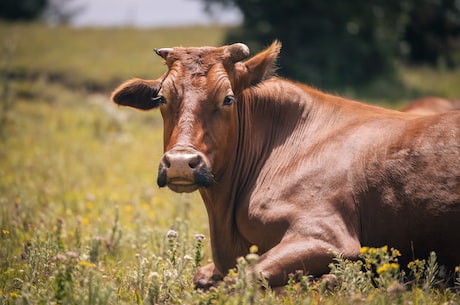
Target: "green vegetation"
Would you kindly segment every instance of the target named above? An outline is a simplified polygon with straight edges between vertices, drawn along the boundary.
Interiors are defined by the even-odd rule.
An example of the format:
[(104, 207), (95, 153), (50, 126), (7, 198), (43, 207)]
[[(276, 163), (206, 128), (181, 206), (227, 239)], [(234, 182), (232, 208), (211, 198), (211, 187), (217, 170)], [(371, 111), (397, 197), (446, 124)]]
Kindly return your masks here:
[[(179, 45), (220, 45), (225, 33), (225, 28), (193, 28), (144, 30), (126, 29), (74, 29), (63, 27), (50, 28), (40, 25), (16, 24), (0, 24), (1, 62), (0, 96), (2, 105), (8, 99), (8, 108), (0, 107), (2, 122), (0, 137), (0, 304), (396, 304), (460, 304), (459, 286), (441, 290), (435, 276), (438, 269), (434, 256), (412, 263), (404, 277), (397, 262), (398, 251), (385, 248), (362, 250), (362, 261), (350, 262), (337, 256), (331, 272), (337, 277), (337, 287), (327, 292), (327, 282), (314, 281), (306, 275), (296, 273), (282, 292), (262, 291), (263, 283), (249, 283), (241, 273), (259, 258), (253, 253), (240, 259), (236, 270), (231, 272), (221, 287), (207, 292), (193, 290), (192, 278), (197, 266), (206, 264), (210, 259), (207, 216), (198, 194), (180, 195), (155, 185), (157, 164), (162, 153), (162, 121), (158, 112), (141, 112), (113, 105), (109, 100), (110, 91), (121, 81), (133, 77), (155, 78), (164, 70), (161, 60), (153, 55), (152, 48)], [(429, 69), (403, 68), (405, 85), (415, 91), (460, 97), (458, 85), (459, 72), (433, 71)], [(391, 104), (386, 98), (377, 101)]]
[(375, 1), (350, 0), (345, 3), (340, 0), (331, 0), (326, 2), (321, 0), (291, 0), (287, 1), (269, 0), (201, 0), (209, 5), (216, 4), (233, 5), (239, 8), (244, 18), (242, 25), (229, 33), (226, 41), (243, 40), (252, 48), (267, 44), (276, 38), (283, 41), (285, 55), (279, 59), (283, 69), (280, 73), (286, 77), (327, 89), (348, 88), (355, 88), (386, 80), (400, 81), (395, 64), (399, 61), (436, 66), (441, 65), (451, 68), (458, 67), (460, 63), (458, 55), (460, 38), (460, 7), (456, 0), (397, 0)]

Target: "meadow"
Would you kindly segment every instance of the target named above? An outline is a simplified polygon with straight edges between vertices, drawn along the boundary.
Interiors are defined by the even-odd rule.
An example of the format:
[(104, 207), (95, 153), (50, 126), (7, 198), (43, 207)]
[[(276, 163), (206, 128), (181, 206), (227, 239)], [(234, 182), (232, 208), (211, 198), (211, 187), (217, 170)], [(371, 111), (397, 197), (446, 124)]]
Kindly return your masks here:
[[(207, 215), (198, 193), (183, 195), (156, 187), (156, 171), (162, 152), (162, 121), (159, 112), (141, 112), (116, 106), (110, 102), (110, 92), (121, 82), (132, 77), (157, 78), (165, 69), (160, 58), (154, 55), (152, 48), (182, 45), (221, 45), (226, 27), (201, 27), (139, 30), (130, 28), (96, 29), (74, 29), (66, 27), (49, 27), (39, 24), (0, 24), (0, 283), (0, 304), (317, 304), (460, 304), (460, 284), (459, 271), (453, 274), (455, 285), (447, 288), (437, 281), (440, 271), (435, 254), (406, 266), (398, 266), (398, 250), (386, 247), (361, 249), (362, 260), (355, 262), (343, 260), (338, 253), (330, 271), (337, 276), (337, 285), (330, 291), (323, 281), (316, 281), (305, 274), (295, 274), (282, 291), (273, 292), (263, 283), (250, 283), (243, 277), (244, 270), (259, 259), (253, 252), (238, 260), (237, 268), (228, 274), (229, 281), (208, 292), (193, 290), (192, 279), (195, 270), (210, 261)], [(416, 94), (460, 97), (460, 70), (450, 70), (400, 66), (402, 85), (397, 99), (382, 96), (370, 101), (390, 107), (399, 107)]]

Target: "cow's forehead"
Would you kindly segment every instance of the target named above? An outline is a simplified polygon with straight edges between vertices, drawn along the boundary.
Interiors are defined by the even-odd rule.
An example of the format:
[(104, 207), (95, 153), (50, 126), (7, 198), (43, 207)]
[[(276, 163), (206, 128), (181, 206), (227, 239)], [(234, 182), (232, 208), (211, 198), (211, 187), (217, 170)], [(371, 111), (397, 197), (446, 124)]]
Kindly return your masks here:
[(167, 58), (166, 63), (169, 69), (173, 67), (175, 63), (179, 62), (182, 68), (189, 72), (193, 74), (200, 73), (205, 73), (214, 65), (218, 63), (222, 63), (225, 59), (227, 57), (225, 53), (222, 48), (212, 47), (191, 47), (185, 48), (181, 47), (177, 47), (172, 49)]

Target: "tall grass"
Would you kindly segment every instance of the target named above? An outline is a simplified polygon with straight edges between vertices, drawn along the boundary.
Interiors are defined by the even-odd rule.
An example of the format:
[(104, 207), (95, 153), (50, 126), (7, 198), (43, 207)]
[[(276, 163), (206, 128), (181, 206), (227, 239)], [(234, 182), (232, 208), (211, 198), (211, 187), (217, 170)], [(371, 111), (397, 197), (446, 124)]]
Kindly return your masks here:
[[(363, 249), (362, 260), (355, 262), (346, 261), (338, 254), (331, 269), (338, 282), (332, 290), (328, 291), (327, 282), (315, 281), (306, 274), (294, 274), (286, 287), (275, 292), (266, 287), (266, 283), (251, 282), (244, 277), (245, 271), (259, 259), (255, 253), (239, 259), (236, 269), (231, 271), (222, 285), (208, 292), (193, 290), (192, 277), (197, 268), (210, 261), (207, 216), (199, 195), (179, 195), (155, 185), (157, 165), (162, 153), (162, 121), (158, 112), (140, 112), (115, 106), (109, 100), (109, 89), (119, 81), (132, 77), (156, 77), (164, 68), (158, 58), (152, 54), (152, 47), (180, 45), (219, 45), (225, 28), (160, 29), (150, 30), (120, 29), (73, 29), (64, 27), (50, 28), (41, 25), (19, 24), (0, 24), (0, 37), (14, 41), (15, 49), (7, 73), (15, 101), (8, 113), (0, 146), (0, 304), (363, 304), (459, 304), (460, 296), (455, 288), (439, 290), (436, 285), (438, 270), (434, 257), (412, 263), (405, 276), (401, 271), (405, 266), (397, 266), (397, 252), (387, 248)], [(417, 73), (407, 70), (412, 86), (418, 85)], [(450, 88), (441, 86), (434, 90), (456, 94), (457, 86)], [(428, 75), (442, 72), (426, 71)]]

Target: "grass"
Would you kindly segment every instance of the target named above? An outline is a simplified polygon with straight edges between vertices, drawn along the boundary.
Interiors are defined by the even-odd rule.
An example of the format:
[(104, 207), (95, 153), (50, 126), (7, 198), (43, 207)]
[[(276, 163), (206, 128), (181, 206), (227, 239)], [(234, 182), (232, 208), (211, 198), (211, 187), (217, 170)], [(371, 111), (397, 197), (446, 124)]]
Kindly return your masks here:
[[(196, 268), (210, 261), (207, 216), (198, 194), (180, 195), (155, 186), (156, 170), (162, 151), (162, 120), (158, 112), (140, 112), (115, 106), (109, 102), (109, 92), (117, 83), (130, 77), (157, 77), (164, 69), (160, 60), (152, 54), (151, 48), (178, 45), (219, 45), (226, 28), (191, 28), (142, 30), (128, 29), (74, 29), (63, 27), (50, 28), (35, 24), (0, 24), (3, 79), (1, 86), (2, 103), (7, 99), (13, 104), (0, 114), (6, 118), (0, 137), (0, 304), (396, 304), (460, 304), (458, 286), (440, 290), (436, 284), (437, 265), (434, 257), (412, 263), (405, 275), (401, 271), (404, 266), (397, 265), (397, 252), (388, 248), (363, 249), (362, 260), (357, 262), (346, 261), (338, 255), (331, 270), (337, 277), (337, 285), (333, 291), (326, 291), (326, 283), (312, 280), (308, 275), (295, 274), (282, 292), (262, 291), (263, 283), (250, 283), (243, 276), (245, 270), (259, 258), (253, 254), (239, 260), (237, 267), (219, 288), (206, 292), (192, 290), (192, 278)], [(435, 71), (424, 68), (403, 67), (402, 71), (404, 82), (414, 90), (446, 96), (460, 96), (457, 85), (458, 71)], [(2, 94), (8, 86), (8, 95)]]

